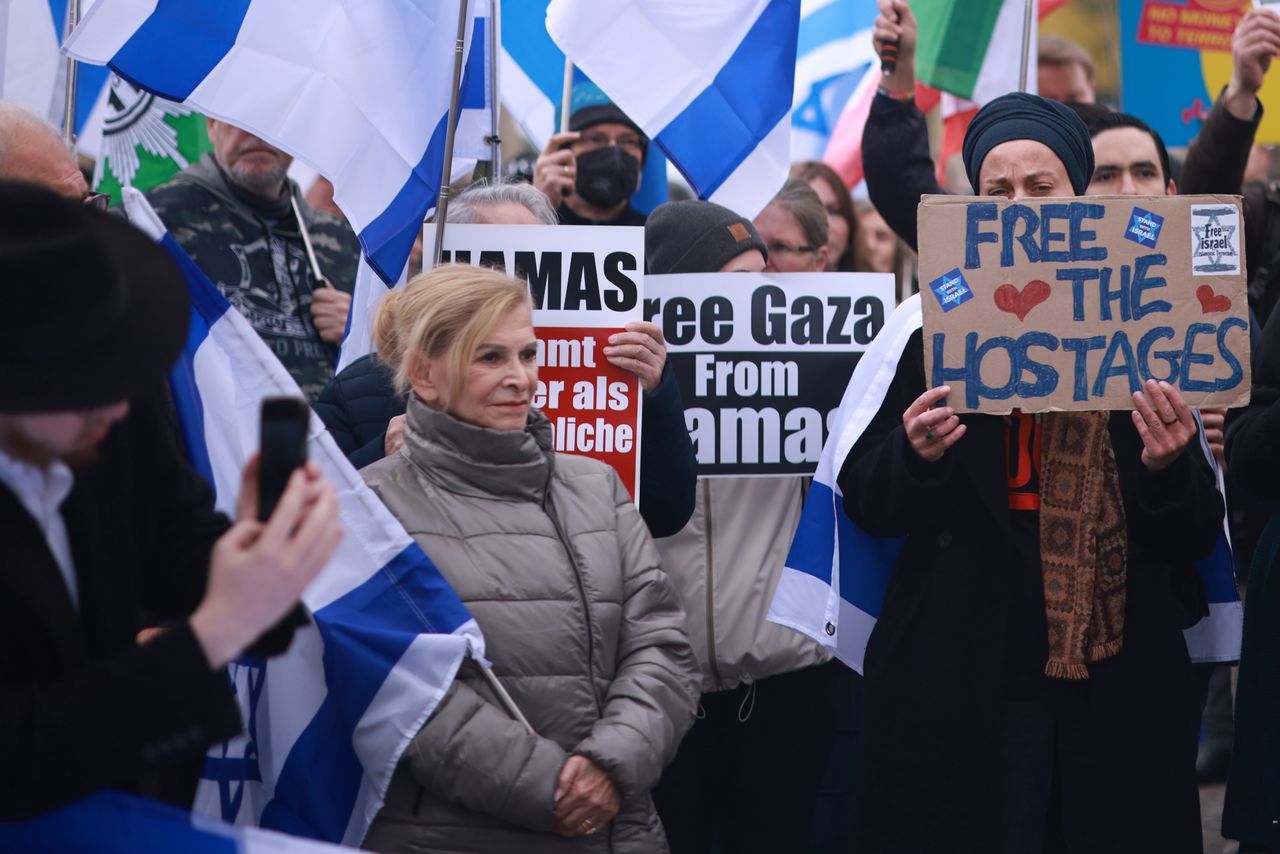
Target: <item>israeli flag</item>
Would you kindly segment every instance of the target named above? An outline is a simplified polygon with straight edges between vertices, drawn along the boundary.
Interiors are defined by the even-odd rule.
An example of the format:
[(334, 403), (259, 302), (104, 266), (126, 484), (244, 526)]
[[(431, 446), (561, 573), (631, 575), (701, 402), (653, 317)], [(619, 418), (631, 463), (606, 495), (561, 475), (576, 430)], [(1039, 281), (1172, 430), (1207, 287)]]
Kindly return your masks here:
[[(863, 672), (866, 645), (882, 606), (887, 583), (904, 541), (899, 538), (875, 538), (859, 528), (846, 514), (837, 477), (851, 450), (880, 407), (896, 372), (897, 364), (912, 334), (922, 326), (920, 296), (916, 293), (897, 307), (855, 368), (824, 447), (767, 619), (792, 629), (816, 641), (858, 672)], [(1225, 521), (1215, 552), (1197, 564), (1210, 604), (1210, 614), (1184, 633), (1191, 659), (1197, 663), (1236, 661), (1240, 653), (1243, 613), (1232, 569), (1232, 559)], [(1219, 492), (1223, 491), (1223, 477), (1201, 433), (1201, 449), (1215, 470)]]
[[(803, 0), (801, 5), (792, 114), (792, 156), (794, 160), (822, 159), (844, 111), (869, 76), (879, 80), (879, 60), (872, 43), (871, 29), (877, 13), (873, 0)], [(875, 83), (869, 88), (874, 95)]]
[(134, 854), (138, 852), (183, 852), (187, 854), (335, 854), (352, 849), (255, 828), (238, 827), (119, 791), (105, 790), (70, 806), (22, 822), (0, 823), (0, 851), (75, 854), (91, 851), (97, 854)]
[[(437, 569), (352, 468), (316, 416), (312, 415), (308, 451), (337, 490), (346, 534), (333, 560), (302, 596), (315, 625), (297, 632), (287, 654), (267, 661), (244, 656), (227, 668), (248, 730), (240, 738), (214, 747), (207, 757), (195, 808), (211, 816), (327, 841), (358, 845), (382, 804), (392, 773), (407, 745), (442, 699), (465, 655), (483, 658), (483, 640), (479, 628)], [(287, 371), (249, 325), (177, 244), (138, 190), (124, 189), (124, 206), (130, 221), (161, 242), (184, 271), (193, 304), (191, 327), (183, 355), (169, 380), (189, 457), (214, 487), (219, 510), (233, 511), (244, 463), (258, 446), (259, 407), (264, 396), (301, 395)]]
[[(221, 0), (212, 3), (178, 0), (97, 0), (63, 49), (82, 62), (105, 64), (135, 85), (244, 128), (306, 162), (334, 183), (335, 199), (357, 231), (368, 265), (386, 283), (395, 283), (404, 269), (415, 238), (438, 195), (442, 172), (460, 3), (455, 0)], [(465, 26), (470, 41), (472, 12)]]
[[(57, 127), (62, 127), (65, 116), (67, 62), (59, 53), (65, 28), (68, 0), (0, 0), (0, 99), (16, 102)], [(79, 68), (77, 75), (75, 131), (78, 136), (84, 133), (91, 112), (104, 95), (109, 71), (104, 68)], [(83, 16), (96, 0), (80, 0), (80, 12)]]
[(552, 0), (547, 10), (546, 28), (559, 48), (661, 147), (699, 195), (750, 218), (763, 209), (787, 178), (790, 166), (790, 114), (793, 99), (800, 0), (722, 0), (716, 3), (636, 3), (625, 0)]

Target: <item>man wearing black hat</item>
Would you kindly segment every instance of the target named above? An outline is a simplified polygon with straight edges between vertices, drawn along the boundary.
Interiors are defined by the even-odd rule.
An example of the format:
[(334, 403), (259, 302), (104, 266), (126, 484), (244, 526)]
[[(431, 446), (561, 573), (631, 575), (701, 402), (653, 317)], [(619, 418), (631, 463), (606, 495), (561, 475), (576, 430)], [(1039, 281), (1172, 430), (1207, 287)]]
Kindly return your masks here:
[(561, 223), (569, 225), (645, 225), (646, 216), (630, 205), (629, 197), (637, 191), (649, 140), (638, 126), (592, 84), (583, 82), (575, 86), (572, 97), (569, 131), (553, 135), (535, 164), (534, 185), (548, 196), (557, 207)]
[[(1153, 380), (1133, 396), (1134, 411), (960, 416), (945, 403), (949, 387), (926, 388), (921, 330), (907, 342), (884, 402), (850, 453), (837, 478), (850, 518), (872, 536), (904, 538), (885, 600), (865, 653), (866, 701), (859, 824), (866, 852), (1201, 851), (1190, 663), (1181, 629), (1208, 609), (1194, 561), (1210, 554), (1222, 529), (1223, 505), (1205, 458), (1186, 449), (1198, 440), (1197, 423), (1176, 388)], [(1082, 194), (1095, 172), (1089, 130), (1069, 107), (1016, 92), (991, 101), (973, 118), (962, 151), (970, 180), (980, 195), (1011, 199)]]
[[(18, 818), (58, 807), (105, 787), (131, 787), (152, 770), (199, 755), (211, 743), (238, 733), (241, 722), (221, 668), (284, 615), (330, 556), (341, 535), (333, 493), (314, 470), (296, 474), (267, 524), (254, 521), (257, 487), (254, 464), (246, 471), (235, 525), (213, 511), (210, 491), (176, 449), (163, 402), (156, 393), (185, 340), (189, 306), (181, 276), (165, 252), (132, 226), (31, 184), (0, 182), (0, 276), (7, 304), (0, 321), (0, 544), (0, 801), (0, 818)], [(139, 643), (142, 611), (178, 622)]]

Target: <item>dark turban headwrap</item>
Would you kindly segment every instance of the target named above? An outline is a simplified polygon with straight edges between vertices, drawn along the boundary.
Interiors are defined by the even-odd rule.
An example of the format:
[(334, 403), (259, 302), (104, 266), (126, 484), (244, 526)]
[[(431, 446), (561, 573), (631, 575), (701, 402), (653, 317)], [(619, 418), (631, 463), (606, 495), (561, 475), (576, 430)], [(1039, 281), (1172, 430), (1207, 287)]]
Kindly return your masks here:
[(976, 191), (979, 187), (978, 177), (982, 163), (991, 150), (999, 144), (1014, 140), (1033, 140), (1044, 144), (1054, 152), (1063, 164), (1076, 194), (1083, 194), (1090, 182), (1094, 167), (1092, 143), (1087, 127), (1073, 110), (1061, 103), (1030, 94), (1017, 92), (1001, 96), (982, 107), (972, 121), (965, 136), (962, 152), (969, 181)]

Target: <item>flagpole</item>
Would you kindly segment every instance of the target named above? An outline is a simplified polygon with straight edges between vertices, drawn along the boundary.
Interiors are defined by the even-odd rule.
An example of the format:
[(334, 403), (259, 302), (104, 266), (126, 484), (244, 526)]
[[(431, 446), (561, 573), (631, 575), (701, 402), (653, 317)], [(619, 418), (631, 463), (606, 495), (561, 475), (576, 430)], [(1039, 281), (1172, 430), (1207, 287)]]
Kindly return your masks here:
[(501, 41), (501, 0), (492, 0), (489, 34), (490, 48), (490, 89), (491, 123), (490, 134), (486, 141), (490, 147), (491, 179), (496, 181), (501, 179), (500, 96), (499, 76)]
[[(78, 69), (78, 61), (68, 55), (67, 59), (63, 137), (67, 145), (74, 151), (76, 143), (75, 125)], [(68, 0), (63, 40), (64, 46), (78, 24), (79, 14), (79, 0)]]
[(1022, 52), (1020, 64), (1019, 85), (1019, 92), (1027, 92), (1029, 57), (1031, 46), (1031, 34), (1033, 18), (1035, 11), (1035, 0), (1025, 0), (1022, 41)]
[(292, 209), (301, 235), (311, 271), (316, 285), (332, 287), (323, 276), (308, 229), (303, 219), (296, 195), (293, 191), (292, 182), (287, 182), (287, 188), (289, 192)]
[(571, 105), (574, 67), (572, 60), (566, 56), (563, 84), (559, 131), (563, 133), (569, 130), (570, 109)]
[(511, 717), (521, 724), (531, 733), (536, 733), (511, 696), (496, 678), (489, 666), (479, 659), (473, 659), (486, 683), (495, 694), (499, 702)]
[(442, 255), (443, 241), (452, 173), (452, 162), (460, 95), (460, 89), (464, 58), (468, 0), (459, 0), (459, 14), (451, 92), (451, 98), (446, 130), (445, 146), (440, 189), (435, 214), (436, 227), (432, 259), (432, 267), (439, 266)]

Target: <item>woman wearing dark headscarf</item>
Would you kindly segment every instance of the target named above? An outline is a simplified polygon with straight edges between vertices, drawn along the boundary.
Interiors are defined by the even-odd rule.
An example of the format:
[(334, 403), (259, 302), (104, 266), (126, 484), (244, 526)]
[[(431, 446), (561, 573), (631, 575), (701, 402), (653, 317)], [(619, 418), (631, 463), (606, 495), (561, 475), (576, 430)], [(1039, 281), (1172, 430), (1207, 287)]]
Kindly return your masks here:
[[(1188, 655), (1180, 629), (1204, 602), (1193, 561), (1212, 551), (1224, 512), (1206, 461), (1194, 450), (1198, 427), (1176, 389), (1153, 382), (1135, 396), (1135, 411), (958, 416), (945, 404), (946, 386), (926, 390), (920, 332), (907, 345), (883, 405), (848, 457), (839, 478), (849, 516), (873, 536), (905, 538), (865, 658), (866, 711), (860, 823), (867, 852), (1197, 852), (1201, 849)], [(1093, 169), (1089, 132), (1070, 109), (1034, 96), (1014, 93), (989, 103), (973, 120), (963, 149), (970, 180), (981, 195), (1010, 199), (1083, 193)], [(1079, 534), (1068, 546), (1042, 534), (1064, 524)]]

